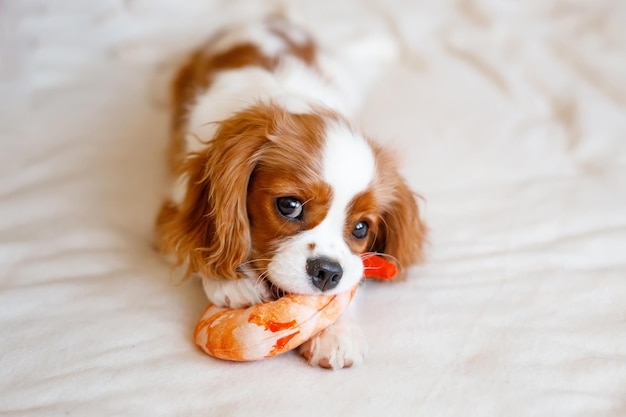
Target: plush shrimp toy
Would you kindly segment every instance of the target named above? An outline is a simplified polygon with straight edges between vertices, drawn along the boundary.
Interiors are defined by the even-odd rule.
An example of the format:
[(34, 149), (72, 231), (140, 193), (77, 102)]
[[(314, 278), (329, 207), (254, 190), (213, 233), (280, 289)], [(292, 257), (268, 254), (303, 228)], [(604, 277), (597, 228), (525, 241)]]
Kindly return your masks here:
[[(292, 350), (335, 322), (349, 305), (356, 291), (355, 287), (348, 291), (335, 295), (287, 295), (275, 301), (259, 304), (246, 309), (227, 309), (210, 305), (198, 321), (194, 335), (196, 344), (204, 351), (210, 355), (220, 359), (236, 361), (252, 361), (271, 357)], [(396, 274), (396, 266), (379, 256), (367, 254), (362, 256), (365, 277), (372, 277), (380, 279), (392, 279)]]

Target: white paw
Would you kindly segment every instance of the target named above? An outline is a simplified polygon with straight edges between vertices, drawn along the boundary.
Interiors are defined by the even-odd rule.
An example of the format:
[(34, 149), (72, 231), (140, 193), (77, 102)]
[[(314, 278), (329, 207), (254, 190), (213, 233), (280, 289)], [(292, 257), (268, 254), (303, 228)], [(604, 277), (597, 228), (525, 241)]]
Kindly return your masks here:
[(234, 280), (216, 279), (202, 278), (204, 290), (210, 302), (219, 307), (234, 308), (232, 309), (242, 308), (261, 303), (268, 299), (270, 295), (266, 285), (258, 280), (249, 278), (242, 278)]
[(367, 353), (367, 342), (359, 326), (350, 321), (340, 320), (303, 344), (300, 348), (300, 353), (307, 359), (309, 364), (313, 366), (319, 366), (330, 369), (339, 369), (347, 367), (356, 366), (362, 363)]

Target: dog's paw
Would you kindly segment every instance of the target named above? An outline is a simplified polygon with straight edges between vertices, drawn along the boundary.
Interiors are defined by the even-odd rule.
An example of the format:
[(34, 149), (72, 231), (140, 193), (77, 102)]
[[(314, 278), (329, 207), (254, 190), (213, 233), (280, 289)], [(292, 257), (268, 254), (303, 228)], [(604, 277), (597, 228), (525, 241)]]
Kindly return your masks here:
[(362, 363), (367, 353), (367, 342), (359, 326), (349, 321), (340, 320), (321, 332), (305, 343), (300, 347), (300, 353), (307, 360), (310, 365), (331, 369), (340, 369), (358, 365)]
[(270, 295), (266, 286), (263, 282), (249, 278), (242, 278), (234, 280), (226, 280), (203, 278), (202, 281), (205, 292), (210, 302), (219, 307), (231, 308), (233, 309), (244, 308), (261, 303), (268, 299)]

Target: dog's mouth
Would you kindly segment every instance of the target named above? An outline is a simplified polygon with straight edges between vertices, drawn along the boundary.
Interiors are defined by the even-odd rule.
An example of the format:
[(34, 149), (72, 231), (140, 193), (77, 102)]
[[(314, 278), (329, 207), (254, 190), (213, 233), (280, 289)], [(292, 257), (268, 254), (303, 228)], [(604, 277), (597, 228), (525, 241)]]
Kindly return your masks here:
[(271, 295), (274, 300), (278, 299), (288, 294), (290, 294), (289, 293), (276, 285), (270, 280), (268, 278), (264, 278), (265, 285), (266, 285)]

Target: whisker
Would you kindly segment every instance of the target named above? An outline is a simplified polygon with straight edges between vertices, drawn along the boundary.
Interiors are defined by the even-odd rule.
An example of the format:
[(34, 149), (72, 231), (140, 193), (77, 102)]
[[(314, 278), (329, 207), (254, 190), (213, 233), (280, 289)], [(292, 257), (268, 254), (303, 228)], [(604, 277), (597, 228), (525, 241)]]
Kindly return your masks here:
[[(377, 256), (393, 261), (397, 265), (399, 272), (405, 271), (403, 266), (398, 259), (394, 256), (386, 253), (378, 252), (365, 252), (361, 255), (372, 255)], [(373, 267), (369, 268), (365, 267), (364, 269), (370, 270), (377, 269)]]
[(271, 258), (255, 258), (241, 263), (237, 266), (240, 267), (242, 267), (252, 263), (263, 261), (270, 261), (273, 259)]

